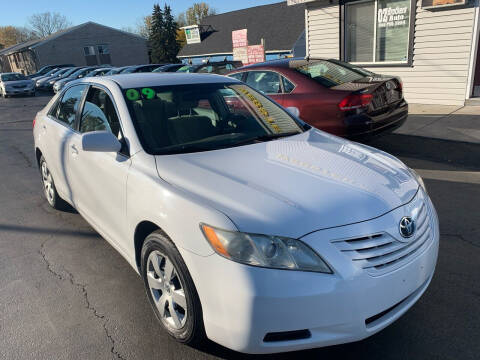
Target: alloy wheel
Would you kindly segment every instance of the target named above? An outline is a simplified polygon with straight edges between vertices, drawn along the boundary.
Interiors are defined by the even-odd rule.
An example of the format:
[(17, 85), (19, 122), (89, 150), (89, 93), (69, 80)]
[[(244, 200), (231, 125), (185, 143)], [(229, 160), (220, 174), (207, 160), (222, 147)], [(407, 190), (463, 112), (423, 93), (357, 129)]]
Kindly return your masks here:
[(53, 179), (45, 161), (43, 161), (41, 165), (41, 172), (45, 195), (50, 205), (54, 206), (55, 200), (55, 191), (53, 183)]
[(160, 315), (162, 321), (164, 325), (173, 330), (179, 330), (185, 325), (187, 318), (187, 303), (184, 288), (177, 271), (169, 257), (156, 250), (149, 254), (147, 262), (147, 276), (148, 284), (152, 297)]

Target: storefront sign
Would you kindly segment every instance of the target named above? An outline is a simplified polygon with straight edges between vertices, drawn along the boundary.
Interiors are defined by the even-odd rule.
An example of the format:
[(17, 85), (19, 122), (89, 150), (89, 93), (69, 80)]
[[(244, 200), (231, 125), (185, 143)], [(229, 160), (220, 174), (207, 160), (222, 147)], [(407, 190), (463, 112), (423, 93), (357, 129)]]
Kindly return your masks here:
[(185, 33), (187, 44), (201, 43), (200, 31), (198, 25), (193, 25), (191, 26), (183, 27)]
[(379, 8), (377, 16), (378, 17), (377, 22), (378, 28), (393, 28), (407, 26), (408, 24), (409, 8), (405, 6), (406, 7), (398, 7), (392, 8), (394, 7)]
[(248, 46), (248, 51), (247, 49), (248, 57), (248, 63), (250, 64), (254, 63), (263, 62), (265, 61), (265, 54), (263, 45), (251, 45), (253, 46)]
[(244, 47), (248, 46), (248, 45), (247, 29), (244, 29), (240, 30), (232, 31), (232, 38), (233, 48)]
[(464, 5), (466, 4), (468, 0), (422, 0), (422, 8), (431, 8), (446, 7), (453, 6)]
[(233, 60), (237, 61), (241, 61), (243, 64), (247, 64), (248, 62), (248, 51), (247, 46), (243, 46), (245, 47), (239, 47), (233, 48)]

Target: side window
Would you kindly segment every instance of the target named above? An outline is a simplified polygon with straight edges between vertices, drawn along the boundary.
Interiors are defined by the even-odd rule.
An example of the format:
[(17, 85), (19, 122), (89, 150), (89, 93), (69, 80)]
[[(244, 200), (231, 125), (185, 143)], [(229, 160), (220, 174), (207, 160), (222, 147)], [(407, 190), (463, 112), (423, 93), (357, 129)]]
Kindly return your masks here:
[(201, 73), (212, 73), (213, 71), (213, 66), (211, 65), (207, 65), (202, 67), (196, 72)]
[(295, 86), (294, 84), (287, 79), (285, 77), (281, 76), (284, 90), (284, 93), (290, 93), (294, 90)]
[(240, 81), (242, 81), (244, 73), (236, 73), (234, 74), (228, 75), (228, 76), (236, 79)]
[(83, 133), (94, 131), (105, 130), (112, 132), (117, 138), (121, 138), (119, 121), (113, 102), (108, 94), (104, 90), (93, 87), (89, 89), (81, 116), (80, 127), (80, 132)]
[(73, 128), (78, 108), (80, 102), (86, 87), (86, 85), (78, 85), (70, 88), (65, 92), (61, 100), (58, 104), (58, 108), (55, 114), (51, 114), (55, 117), (60, 121)]
[(280, 77), (277, 73), (269, 71), (252, 71), (247, 73), (246, 84), (261, 92), (265, 94), (276, 94), (281, 93), (280, 81)]

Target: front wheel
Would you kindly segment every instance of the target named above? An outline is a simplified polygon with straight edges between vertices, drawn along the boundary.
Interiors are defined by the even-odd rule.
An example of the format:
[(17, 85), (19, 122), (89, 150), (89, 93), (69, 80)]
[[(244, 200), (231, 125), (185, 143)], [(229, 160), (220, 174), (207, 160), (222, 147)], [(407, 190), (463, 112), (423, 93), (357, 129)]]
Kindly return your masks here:
[(147, 237), (142, 248), (141, 257), (141, 271), (149, 301), (158, 319), (166, 331), (179, 342), (192, 345), (199, 345), (205, 339), (201, 305), (194, 283), (180, 254), (173, 243), (160, 231), (155, 231)]

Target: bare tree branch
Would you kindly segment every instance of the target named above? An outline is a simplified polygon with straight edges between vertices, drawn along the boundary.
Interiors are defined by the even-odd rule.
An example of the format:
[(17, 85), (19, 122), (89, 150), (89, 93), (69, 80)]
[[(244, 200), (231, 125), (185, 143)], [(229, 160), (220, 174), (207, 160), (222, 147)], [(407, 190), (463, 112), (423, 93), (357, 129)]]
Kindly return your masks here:
[(37, 37), (42, 38), (50, 35), (58, 31), (66, 29), (72, 25), (70, 21), (64, 16), (58, 13), (45, 12), (45, 13), (34, 14), (29, 18), (28, 22), (33, 32)]

